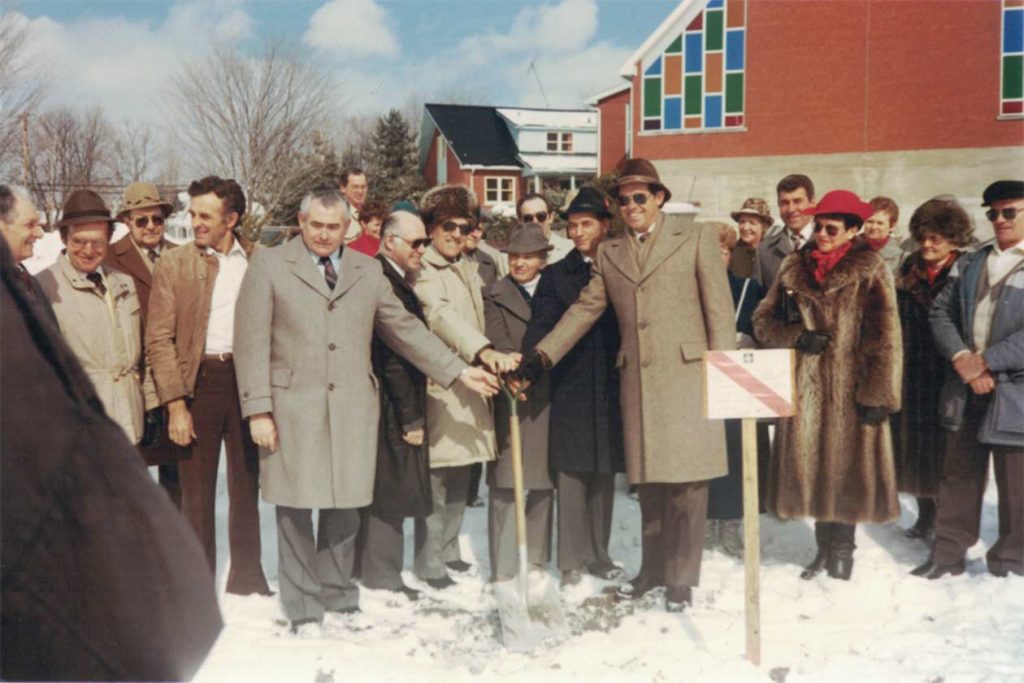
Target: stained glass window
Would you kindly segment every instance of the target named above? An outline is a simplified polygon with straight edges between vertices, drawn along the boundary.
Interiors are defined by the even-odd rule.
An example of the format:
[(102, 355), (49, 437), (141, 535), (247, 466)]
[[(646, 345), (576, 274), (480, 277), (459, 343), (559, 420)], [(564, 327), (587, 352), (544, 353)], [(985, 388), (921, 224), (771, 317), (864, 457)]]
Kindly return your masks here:
[(1005, 115), (1024, 115), (1024, 0), (1002, 0), (1002, 11), (1000, 114)]
[[(744, 124), (745, 30), (746, 0), (707, 0), (702, 10), (669, 44), (661, 54), (656, 54), (643, 66), (642, 101), (642, 127), (644, 131), (677, 130), (709, 130), (742, 128)], [(1024, 0), (1017, 1), (1024, 6)]]

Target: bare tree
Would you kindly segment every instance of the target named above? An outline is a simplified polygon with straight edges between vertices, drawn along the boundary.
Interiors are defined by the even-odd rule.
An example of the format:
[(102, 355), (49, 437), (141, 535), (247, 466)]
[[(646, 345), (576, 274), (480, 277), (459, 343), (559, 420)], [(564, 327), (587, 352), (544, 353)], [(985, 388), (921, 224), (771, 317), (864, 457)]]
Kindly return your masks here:
[[(32, 59), (28, 51), (30, 37), (28, 24), (25, 17), (10, 10), (7, 3), (0, 0), (0, 174), (17, 177), (23, 175), (22, 160), (23, 127), (26, 118), (41, 101), (47, 84), (44, 67)], [(27, 178), (22, 177), (22, 182), (27, 182)]]
[(31, 129), (30, 187), (42, 207), (49, 212), (54, 212), (62, 205), (65, 195), (76, 189), (91, 188), (115, 198), (120, 190), (120, 182), (111, 176), (109, 161), (112, 156), (112, 130), (101, 108), (96, 107), (83, 112), (77, 112), (69, 108), (52, 109), (34, 117)]
[(111, 142), (110, 170), (114, 180), (123, 185), (138, 181), (149, 180), (148, 176), (154, 165), (157, 149), (156, 141), (150, 127), (144, 123), (125, 120), (113, 130)]
[(235, 178), (243, 187), (250, 202), (263, 208), (263, 214), (252, 213), (245, 228), (254, 235), (281, 201), (284, 190), (298, 170), (297, 165), (313, 140), (314, 133), (326, 125), (333, 112), (336, 88), (331, 77), (279, 43), (270, 43), (258, 58), (249, 58), (229, 50), (219, 50), (205, 60), (185, 65), (173, 82), (178, 95), (172, 105), (176, 128), (183, 134), (183, 148), (200, 173), (216, 173)]

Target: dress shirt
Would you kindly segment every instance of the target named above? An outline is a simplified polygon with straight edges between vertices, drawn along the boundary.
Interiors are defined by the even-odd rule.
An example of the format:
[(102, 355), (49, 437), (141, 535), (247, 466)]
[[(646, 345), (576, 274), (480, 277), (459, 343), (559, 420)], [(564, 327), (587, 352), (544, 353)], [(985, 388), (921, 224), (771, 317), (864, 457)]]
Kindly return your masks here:
[[(334, 251), (329, 257), (340, 280), (340, 261), (341, 249), (339, 248)], [(316, 266), (318, 271), (323, 277), (325, 274), (324, 266), (319, 262), (322, 257), (307, 249), (307, 251), (310, 257)]]
[[(1020, 243), (1003, 250), (996, 243), (986, 258), (985, 266), (988, 280), (990, 286), (995, 286), (1015, 268), (1024, 258), (1024, 243)], [(991, 296), (986, 296), (977, 302), (972, 331), (976, 352), (981, 353), (987, 348), (995, 304)]]
[(525, 283), (517, 283), (521, 287), (529, 294), (532, 299), (534, 295), (540, 279), (540, 273), (531, 280)]
[(213, 355), (233, 352), (233, 335), (235, 306), (239, 292), (248, 264), (248, 259), (238, 239), (234, 239), (232, 246), (227, 254), (223, 254), (218, 251), (208, 247), (207, 254), (212, 255), (217, 259), (219, 266), (212, 293), (210, 316), (206, 337), (205, 354)]
[(404, 279), (406, 278), (406, 274), (405, 270), (401, 267), (394, 261), (385, 255), (384, 258), (390, 266), (394, 268), (400, 275)]

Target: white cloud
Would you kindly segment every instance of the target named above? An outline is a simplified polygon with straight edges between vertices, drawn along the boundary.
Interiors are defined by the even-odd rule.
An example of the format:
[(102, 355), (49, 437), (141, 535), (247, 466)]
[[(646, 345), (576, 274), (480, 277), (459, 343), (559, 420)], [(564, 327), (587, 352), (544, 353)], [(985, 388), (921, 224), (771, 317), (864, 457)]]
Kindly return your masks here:
[(539, 50), (543, 52), (570, 52), (583, 49), (596, 33), (598, 9), (595, 0), (564, 0), (556, 5), (545, 5), (535, 8), (525, 7), (517, 17), (508, 35), (509, 40), (524, 49)]
[(399, 53), (398, 40), (388, 25), (389, 19), (385, 10), (373, 0), (331, 0), (316, 10), (312, 16), (303, 39), (306, 44), (338, 56), (347, 57), (367, 57), (371, 56), (396, 57)]

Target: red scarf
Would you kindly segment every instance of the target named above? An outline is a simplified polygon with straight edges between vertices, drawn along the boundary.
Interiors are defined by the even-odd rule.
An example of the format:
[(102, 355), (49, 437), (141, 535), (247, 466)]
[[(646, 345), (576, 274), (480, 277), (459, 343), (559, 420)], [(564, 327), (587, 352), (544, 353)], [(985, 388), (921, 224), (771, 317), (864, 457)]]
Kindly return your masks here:
[(938, 276), (948, 267), (953, 263), (960, 254), (954, 249), (943, 261), (934, 265), (926, 265), (926, 270), (929, 286), (929, 287), (933, 287)]
[(877, 252), (881, 250), (889, 242), (890, 238), (889, 236), (879, 239), (870, 238), (866, 236), (862, 236), (863, 241), (867, 243), (873, 250)]
[(814, 273), (815, 280), (821, 285), (827, 275), (846, 254), (853, 245), (853, 242), (848, 242), (842, 246), (837, 248), (830, 252), (826, 253), (815, 247), (809, 254), (816, 262), (816, 267)]

